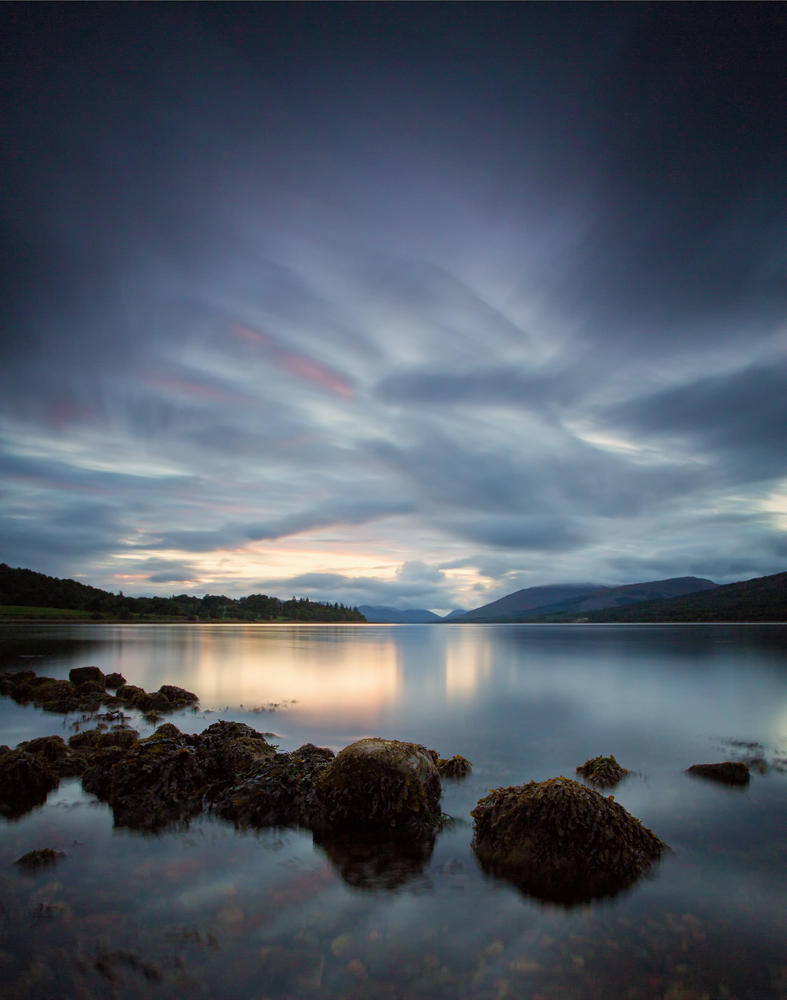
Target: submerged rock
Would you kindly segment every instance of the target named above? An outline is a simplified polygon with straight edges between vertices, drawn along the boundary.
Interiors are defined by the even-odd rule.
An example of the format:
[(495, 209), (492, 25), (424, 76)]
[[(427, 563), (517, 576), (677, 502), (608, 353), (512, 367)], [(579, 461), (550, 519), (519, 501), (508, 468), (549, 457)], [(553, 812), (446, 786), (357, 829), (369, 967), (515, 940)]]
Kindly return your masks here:
[(576, 769), (577, 773), (581, 773), (585, 779), (601, 787), (612, 787), (618, 784), (629, 771), (618, 764), (614, 756), (599, 756), (588, 760)]
[(18, 818), (36, 806), (44, 803), (50, 791), (58, 787), (60, 778), (43, 757), (27, 753), (23, 750), (17, 749), (0, 756), (0, 814), (8, 818)]
[(745, 763), (739, 762), (727, 761), (718, 763), (693, 765), (687, 769), (687, 773), (730, 785), (746, 785), (750, 780), (750, 769)]
[(315, 788), (316, 822), (327, 827), (349, 827), (355, 830), (383, 830), (413, 833), (435, 829), (440, 817), (441, 785), (433, 751), (419, 744), (376, 738), (364, 738), (344, 748), (318, 777)]
[(636, 881), (666, 849), (666, 845), (610, 797), (606, 798), (597, 791), (563, 776), (545, 781), (497, 789), (479, 801), (472, 813), (474, 824), (473, 846), (484, 868), (513, 882), (528, 895), (569, 905), (616, 894)]
[(26, 870), (33, 871), (41, 868), (50, 866), (67, 857), (66, 853), (49, 848), (45, 848), (29, 852), (18, 859), (15, 863)]
[(322, 830), (314, 834), (314, 843), (321, 848), (346, 883), (356, 889), (392, 891), (422, 876), (434, 850), (435, 834), (409, 837), (389, 837), (379, 834), (350, 833), (345, 829), (341, 830)]

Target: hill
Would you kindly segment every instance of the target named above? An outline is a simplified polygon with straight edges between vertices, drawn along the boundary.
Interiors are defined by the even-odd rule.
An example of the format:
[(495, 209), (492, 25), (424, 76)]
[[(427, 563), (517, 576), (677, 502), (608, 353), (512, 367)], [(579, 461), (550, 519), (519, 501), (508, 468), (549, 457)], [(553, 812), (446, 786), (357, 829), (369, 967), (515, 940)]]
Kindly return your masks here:
[(561, 585), (529, 588), (517, 592), (456, 619), (461, 622), (515, 622), (555, 615), (576, 616), (590, 611), (626, 606), (637, 602), (659, 600), (686, 595), (695, 592), (714, 589), (717, 585), (710, 580), (693, 577), (683, 577), (614, 587), (585, 585)]
[(412, 609), (398, 610), (390, 607), (361, 605), (358, 609), (370, 623), (403, 624), (417, 624), (439, 622), (444, 621), (441, 617), (425, 609)]
[(607, 609), (588, 613), (587, 618), (590, 622), (774, 622), (787, 622), (787, 573), (780, 573), (751, 580), (717, 587), (711, 590), (659, 601), (648, 601), (626, 608)]
[[(184, 594), (170, 597), (125, 597), (121, 591), (118, 595), (69, 579), (54, 578), (28, 569), (10, 567), (0, 562), (0, 610), (6, 609), (5, 617), (10, 617), (9, 608), (27, 608), (48, 613), (54, 610), (90, 612), (93, 619), (148, 620), (152, 618), (187, 621), (276, 621), (365, 622), (358, 609), (338, 604), (325, 604), (302, 598), (285, 601), (259, 593), (236, 599), (220, 595), (205, 595), (201, 598)], [(17, 617), (29, 617), (31, 612), (21, 612)], [(49, 613), (40, 616), (51, 617)]]

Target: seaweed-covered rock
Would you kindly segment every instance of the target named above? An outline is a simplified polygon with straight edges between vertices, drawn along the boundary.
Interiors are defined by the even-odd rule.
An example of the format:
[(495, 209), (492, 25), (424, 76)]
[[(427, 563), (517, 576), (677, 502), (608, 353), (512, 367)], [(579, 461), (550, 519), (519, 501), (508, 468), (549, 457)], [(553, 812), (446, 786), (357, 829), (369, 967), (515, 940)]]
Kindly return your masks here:
[(232, 780), (239, 777), (257, 762), (272, 758), (275, 754), (276, 748), (270, 745), (262, 734), (245, 724), (221, 720), (211, 725), (200, 735), (200, 745), (208, 758), (212, 778)]
[(141, 702), (147, 697), (147, 693), (140, 687), (128, 684), (122, 684), (116, 691), (116, 697), (125, 705), (129, 707), (138, 707)]
[(411, 834), (436, 828), (440, 814), (441, 784), (433, 753), (421, 745), (399, 741), (376, 738), (364, 738), (344, 748), (318, 777), (315, 789), (315, 803), (319, 808), (314, 820), (319, 826), (336, 827), (349, 827), (355, 830), (379, 829)]
[(16, 860), (15, 864), (28, 871), (35, 871), (45, 867), (50, 867), (68, 856), (64, 852), (55, 850), (50, 848), (32, 850)]
[(11, 752), (11, 748), (7, 745), (0, 745), (0, 756), (2, 756), (6, 754)]
[(113, 808), (116, 824), (137, 828), (153, 829), (186, 819), (201, 811), (203, 796), (207, 788), (207, 779), (199, 746), (199, 737), (191, 737), (181, 734), (174, 736), (158, 732), (134, 745), (113, 765), (111, 789), (109, 800)]
[(570, 905), (599, 897), (614, 895), (635, 882), (667, 846), (610, 797), (606, 798), (595, 790), (562, 776), (547, 781), (496, 789), (479, 801), (472, 813), (474, 824), (473, 846), (484, 869), (513, 881), (523, 892), (538, 898)]
[(10, 818), (17, 818), (36, 806), (44, 803), (50, 791), (58, 787), (60, 779), (42, 756), (36, 756), (17, 749), (0, 757), (0, 814)]
[(98, 667), (94, 666), (72, 668), (69, 673), (69, 679), (73, 684), (77, 686), (86, 682), (98, 683), (103, 691), (105, 684), (105, 675)]
[(95, 728), (82, 731), (70, 737), (68, 743), (70, 748), (84, 755), (88, 755), (108, 747), (120, 747), (125, 750), (134, 745), (139, 739), (138, 731), (123, 727), (110, 730)]
[(601, 787), (612, 787), (618, 784), (625, 775), (629, 773), (627, 769), (620, 766), (614, 756), (599, 756), (588, 760), (575, 770), (592, 783)]
[(438, 772), (441, 778), (446, 778), (455, 780), (459, 780), (467, 777), (472, 772), (472, 763), (460, 755), (455, 755), (449, 759), (438, 758), (436, 764)]
[(250, 771), (243, 780), (224, 788), (214, 799), (213, 810), (243, 828), (276, 825), (296, 825), (311, 826), (319, 813), (315, 808), (314, 791), (317, 779), (335, 757), (332, 750), (307, 744), (290, 753), (274, 753), (253, 764)]
[(730, 785), (744, 786), (750, 781), (750, 769), (745, 763), (739, 762), (727, 761), (718, 763), (693, 765), (687, 769), (687, 773), (704, 778)]
[(111, 793), (114, 766), (125, 756), (126, 748), (116, 745), (100, 748), (87, 758), (81, 781), (83, 790), (96, 796), (102, 801), (109, 801)]
[(107, 675), (104, 680), (104, 685), (107, 690), (114, 690), (126, 684), (126, 679), (118, 672), (114, 672)]
[(171, 704), (178, 708), (197, 703), (199, 699), (197, 695), (184, 689), (174, 685), (163, 685), (159, 688), (159, 692), (167, 698)]
[(71, 777), (80, 775), (84, 769), (85, 765), (84, 757), (74, 751), (71, 747), (66, 745), (59, 735), (43, 737), (22, 743), (16, 748), (45, 761), (58, 777)]
[(5, 695), (12, 695), (17, 687), (35, 680), (36, 676), (35, 672), (31, 670), (25, 670), (16, 672), (4, 673), (0, 673), (0, 694)]

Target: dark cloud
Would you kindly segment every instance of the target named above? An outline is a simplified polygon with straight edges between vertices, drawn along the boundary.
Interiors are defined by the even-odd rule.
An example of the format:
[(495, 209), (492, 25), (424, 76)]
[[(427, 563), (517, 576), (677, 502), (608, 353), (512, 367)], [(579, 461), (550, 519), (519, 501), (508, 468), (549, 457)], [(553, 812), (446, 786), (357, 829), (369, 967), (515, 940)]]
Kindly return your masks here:
[[(88, 571), (109, 584), (117, 573), (136, 574), (146, 588), (201, 574), (229, 594), (243, 591), (219, 567), (298, 549), (290, 571), (267, 581), (286, 593), (296, 582), (317, 598), (448, 608), (538, 583), (589, 579), (619, 584), (650, 576), (755, 574), (783, 568), (785, 390), (784, 165), (787, 142), (787, 24), (776, 4), (453, 4), (450, 17), (440, 5), (27, 5), (4, 10), (0, 88), (4, 109), (0, 181), (3, 259), (0, 322), (0, 482), (4, 505), (0, 557), (65, 576)], [(336, 574), (330, 561), (363, 553), (366, 568)]]

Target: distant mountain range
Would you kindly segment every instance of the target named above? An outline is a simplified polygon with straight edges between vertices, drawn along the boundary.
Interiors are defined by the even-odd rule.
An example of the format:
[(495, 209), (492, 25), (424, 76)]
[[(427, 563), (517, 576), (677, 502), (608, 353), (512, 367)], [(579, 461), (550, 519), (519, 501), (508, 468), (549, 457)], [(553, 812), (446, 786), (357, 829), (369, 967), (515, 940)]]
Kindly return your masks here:
[(443, 618), (427, 610), (421, 609), (410, 609), (400, 610), (384, 606), (368, 606), (364, 605), (358, 607), (358, 611), (371, 623), (400, 624), (418, 624), (440, 622), (465, 614), (464, 609), (456, 609)]
[(526, 588), (456, 618), (459, 622), (516, 622), (556, 615), (575, 616), (608, 608), (618, 608), (641, 602), (660, 601), (715, 589), (718, 585), (707, 579), (692, 577), (682, 577), (613, 587), (590, 584), (555, 585)]

